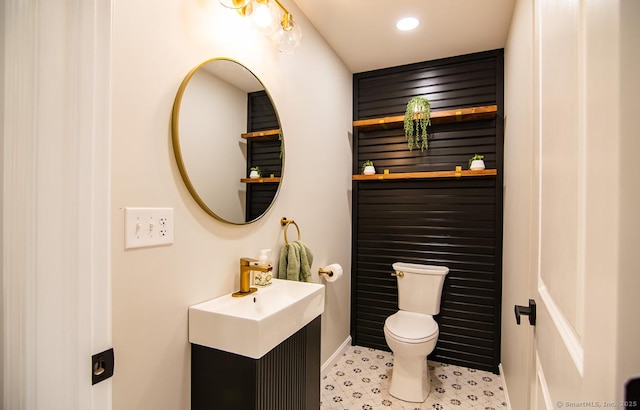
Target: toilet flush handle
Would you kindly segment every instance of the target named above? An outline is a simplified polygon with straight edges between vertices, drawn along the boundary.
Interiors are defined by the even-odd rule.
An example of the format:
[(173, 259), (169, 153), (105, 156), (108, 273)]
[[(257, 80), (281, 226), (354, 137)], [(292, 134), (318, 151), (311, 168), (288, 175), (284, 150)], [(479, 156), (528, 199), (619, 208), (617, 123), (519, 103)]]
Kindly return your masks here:
[(393, 276), (403, 278), (404, 276), (404, 272), (400, 271), (399, 272), (395, 272), (390, 275)]

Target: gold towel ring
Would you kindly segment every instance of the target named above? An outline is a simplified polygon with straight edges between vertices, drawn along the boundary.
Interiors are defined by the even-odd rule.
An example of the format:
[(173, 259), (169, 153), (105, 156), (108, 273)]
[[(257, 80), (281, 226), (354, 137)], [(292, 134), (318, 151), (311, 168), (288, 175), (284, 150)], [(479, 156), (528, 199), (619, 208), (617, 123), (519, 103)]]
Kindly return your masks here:
[(281, 221), (281, 225), (285, 227), (284, 231), (284, 235), (285, 243), (287, 244), (289, 243), (287, 237), (287, 230), (290, 224), (292, 224), (296, 227), (298, 235), (298, 239), (299, 241), (301, 237), (300, 232), (300, 230), (297, 224), (294, 220), (289, 220), (285, 217), (282, 217), (280, 223)]

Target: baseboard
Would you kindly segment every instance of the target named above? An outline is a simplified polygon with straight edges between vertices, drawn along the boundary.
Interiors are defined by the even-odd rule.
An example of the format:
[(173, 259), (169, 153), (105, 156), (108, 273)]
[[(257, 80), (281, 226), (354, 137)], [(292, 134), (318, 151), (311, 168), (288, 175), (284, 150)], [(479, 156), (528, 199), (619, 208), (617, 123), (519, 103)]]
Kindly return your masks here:
[(507, 410), (512, 410), (509, 398), (508, 391), (505, 378), (504, 377), (504, 373), (503, 368), (501, 362), (498, 367), (500, 375), (501, 381), (502, 386), (505, 398), (505, 401)]
[(347, 338), (329, 358), (321, 367), (321, 378), (323, 378), (326, 374), (340, 359), (351, 344), (352, 339), (350, 335)]

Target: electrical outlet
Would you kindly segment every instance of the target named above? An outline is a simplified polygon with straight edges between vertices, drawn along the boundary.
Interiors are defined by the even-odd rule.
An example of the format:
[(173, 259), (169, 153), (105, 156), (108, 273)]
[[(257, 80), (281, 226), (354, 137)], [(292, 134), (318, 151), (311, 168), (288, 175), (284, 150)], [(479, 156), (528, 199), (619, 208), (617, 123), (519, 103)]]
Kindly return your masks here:
[(126, 207), (125, 212), (125, 249), (173, 244), (173, 208), (136, 208)]

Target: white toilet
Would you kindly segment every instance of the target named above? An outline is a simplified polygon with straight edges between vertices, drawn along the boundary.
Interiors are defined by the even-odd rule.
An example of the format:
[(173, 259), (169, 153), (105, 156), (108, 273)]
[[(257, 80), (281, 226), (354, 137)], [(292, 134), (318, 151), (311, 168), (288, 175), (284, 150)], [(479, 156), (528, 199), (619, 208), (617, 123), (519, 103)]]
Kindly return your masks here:
[(440, 312), (441, 295), (445, 277), (449, 271), (447, 267), (396, 262), (392, 265), (397, 278), (399, 311), (387, 318), (384, 327), (385, 339), (394, 356), (394, 360), (390, 388), (390, 394), (398, 399), (410, 402), (423, 402), (427, 397), (430, 391), (430, 380), (426, 356), (432, 352), (435, 347), (439, 333), (437, 324), (432, 317)]

